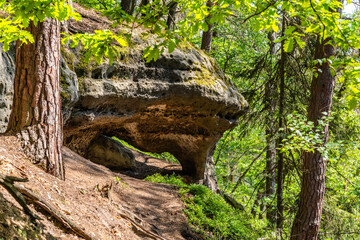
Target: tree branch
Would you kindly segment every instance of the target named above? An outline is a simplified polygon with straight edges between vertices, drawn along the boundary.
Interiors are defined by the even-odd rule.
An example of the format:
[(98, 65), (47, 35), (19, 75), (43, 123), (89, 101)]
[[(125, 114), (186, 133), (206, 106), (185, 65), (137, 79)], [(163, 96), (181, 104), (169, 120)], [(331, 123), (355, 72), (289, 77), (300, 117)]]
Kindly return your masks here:
[(237, 181), (236, 185), (235, 186), (231, 192), (231, 194), (233, 194), (239, 185), (241, 181), (243, 178), (251, 168), (256, 161), (256, 160), (260, 158), (261, 155), (265, 152), (266, 148), (267, 147), (265, 147), (262, 152), (257, 155), (253, 160), (248, 167), (239, 178)]
[(275, 4), (277, 2), (275, 1), (272, 2), (263, 9), (262, 10), (251, 15), (244, 19), (241, 23), (242, 24), (243, 24), (253, 17), (259, 15), (264, 12), (269, 8)]

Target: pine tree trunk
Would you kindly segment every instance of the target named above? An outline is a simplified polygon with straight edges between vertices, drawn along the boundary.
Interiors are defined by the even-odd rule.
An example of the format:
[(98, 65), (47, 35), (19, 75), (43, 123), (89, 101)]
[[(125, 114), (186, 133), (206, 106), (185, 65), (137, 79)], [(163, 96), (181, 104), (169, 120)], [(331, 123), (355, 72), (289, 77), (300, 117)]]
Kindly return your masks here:
[[(322, 155), (319, 151), (315, 150), (314, 152), (305, 152), (303, 155), (303, 173), (300, 197), (299, 208), (293, 224), (291, 235), (291, 240), (313, 240), (317, 239), (319, 229), (320, 225), (324, 192), (325, 194), (325, 181), (326, 163)], [(311, 93), (308, 111), (308, 120), (314, 122), (316, 127), (318, 124), (318, 120), (324, 116), (328, 116), (331, 108), (333, 92), (335, 83), (335, 79), (331, 74), (331, 70), (328, 62), (323, 62), (323, 64), (317, 64), (316, 68), (318, 69), (312, 81), (311, 88)], [(315, 59), (321, 59), (328, 58), (335, 55), (335, 47), (329, 44), (333, 40), (327, 39), (321, 43), (318, 41), (316, 46)], [(329, 135), (328, 126), (323, 127), (324, 139), (323, 145), (327, 143)]]
[[(208, 26), (208, 30), (205, 32), (203, 32), (201, 47), (201, 49), (208, 53), (210, 53), (211, 49), (212, 38), (213, 36), (213, 31), (214, 23), (210, 23), (210, 19), (213, 17), (210, 15), (206, 17), (206, 22)], [(215, 4), (211, 1), (207, 1), (207, 7), (210, 8)]]
[(61, 107), (60, 90), (59, 86), (60, 82), (59, 69), (60, 65), (60, 25), (58, 21), (53, 19), (47, 19), (43, 22), (35, 26), (32, 22), (27, 30), (32, 33), (35, 43), (31, 44), (21, 45), (17, 42), (16, 59), (16, 64), (14, 84), (14, 97), (12, 110), (7, 131), (11, 133), (16, 134), (21, 138), (24, 145), (24, 150), (34, 163), (39, 165), (48, 172), (63, 180), (64, 178), (64, 170), (61, 151), (63, 140)]

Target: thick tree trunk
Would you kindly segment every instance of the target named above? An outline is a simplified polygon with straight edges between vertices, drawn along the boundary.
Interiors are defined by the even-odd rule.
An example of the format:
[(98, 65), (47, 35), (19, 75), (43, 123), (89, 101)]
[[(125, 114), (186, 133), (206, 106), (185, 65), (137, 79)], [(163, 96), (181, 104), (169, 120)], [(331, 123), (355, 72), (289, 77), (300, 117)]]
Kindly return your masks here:
[(60, 90), (59, 86), (60, 82), (59, 69), (60, 65), (60, 25), (58, 21), (53, 19), (47, 19), (43, 22), (35, 26), (32, 22), (27, 30), (34, 36), (35, 44), (20, 45), (18, 41), (18, 47), (16, 51), (16, 64), (14, 84), (14, 97), (12, 110), (7, 132), (16, 133), (22, 139), (24, 146), (24, 150), (34, 163), (38, 164), (48, 172), (63, 180), (64, 178), (64, 170), (61, 151), (63, 140), (61, 107)]
[[(210, 53), (211, 49), (212, 38), (213, 36), (213, 31), (214, 23), (210, 23), (210, 19), (213, 17), (210, 15), (208, 16), (207, 16), (206, 20), (205, 20), (208, 26), (208, 30), (205, 32), (203, 32), (201, 47), (201, 49), (208, 53)], [(210, 8), (215, 4), (213, 2), (209, 0), (208, 2), (207, 0), (207, 7)]]
[(178, 4), (177, 2), (173, 1), (168, 5), (169, 7), (169, 9), (167, 21), (167, 25), (169, 30), (173, 30), (175, 25), (176, 16), (176, 12)]
[[(291, 239), (296, 240), (313, 240), (317, 239), (319, 229), (320, 225), (324, 192), (325, 194), (325, 181), (326, 163), (323, 157), (319, 151), (315, 150), (314, 152), (305, 152), (303, 155), (303, 173), (300, 197), (299, 208), (293, 224), (291, 235)], [(328, 62), (323, 62), (323, 64), (317, 64), (316, 68), (318, 69), (312, 81), (311, 88), (311, 93), (308, 111), (308, 120), (314, 122), (316, 127), (318, 124), (318, 120), (324, 116), (328, 116), (331, 108), (333, 91), (335, 83), (335, 79), (331, 74), (331, 70)], [(327, 39), (321, 43), (318, 41), (316, 46), (315, 59), (321, 59), (328, 58), (335, 55), (335, 50), (334, 46), (330, 45), (332, 39)], [(324, 139), (323, 145), (327, 143), (329, 135), (328, 126), (323, 127)]]

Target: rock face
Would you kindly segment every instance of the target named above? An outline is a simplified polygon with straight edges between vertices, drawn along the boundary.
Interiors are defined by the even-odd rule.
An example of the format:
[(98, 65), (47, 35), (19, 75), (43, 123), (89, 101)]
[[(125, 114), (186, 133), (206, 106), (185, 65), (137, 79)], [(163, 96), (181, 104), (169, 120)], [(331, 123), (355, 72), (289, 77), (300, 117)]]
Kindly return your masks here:
[(105, 136), (101, 134), (100, 136), (92, 141), (88, 147), (87, 152), (86, 158), (96, 163), (112, 168), (131, 169), (135, 167), (135, 157), (133, 153), (122, 145), (121, 143), (109, 137)]
[(64, 124), (70, 118), (73, 105), (78, 101), (79, 97), (78, 81), (76, 73), (71, 70), (68, 66), (64, 59), (64, 57), (61, 57), (60, 68), (61, 90), (62, 104), (62, 108), (63, 118)]
[(15, 49), (13, 48), (7, 52), (3, 52), (2, 48), (2, 44), (0, 44), (0, 132), (4, 132), (6, 130), (10, 114), (13, 97), (13, 87), (14, 69), (15, 65), (14, 61), (15, 57)]
[[(237, 125), (239, 116), (247, 109), (247, 104), (234, 85), (226, 78), (213, 59), (209, 57), (203, 52), (190, 45), (185, 45), (171, 53), (166, 52), (162, 54), (156, 62), (146, 63), (142, 58), (142, 52), (151, 38), (145, 31), (133, 33), (131, 49), (120, 49), (121, 56), (110, 66), (105, 59), (104, 64), (97, 64), (91, 61), (88, 65), (83, 62), (83, 50), (63, 47), (62, 54), (63, 58), (62, 65), (63, 110), (65, 111), (64, 140), (65, 145), (84, 156), (92, 155), (93, 144), (102, 134), (108, 136), (115, 136), (128, 142), (141, 150), (155, 153), (170, 152), (180, 161), (184, 172), (198, 180), (204, 179), (204, 172), (207, 159), (211, 159), (216, 143), (226, 130)], [(73, 33), (109, 28), (111, 23), (93, 12), (89, 12), (75, 5), (83, 17), (82, 22), (71, 22), (68, 26), (68, 32)], [(0, 81), (4, 81), (1, 74)]]

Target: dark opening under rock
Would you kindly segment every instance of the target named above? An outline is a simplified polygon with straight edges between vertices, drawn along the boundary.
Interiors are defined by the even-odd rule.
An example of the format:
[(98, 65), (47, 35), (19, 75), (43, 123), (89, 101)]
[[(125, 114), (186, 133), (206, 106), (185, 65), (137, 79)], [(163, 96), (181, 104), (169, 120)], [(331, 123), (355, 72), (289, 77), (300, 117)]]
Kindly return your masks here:
[(135, 167), (135, 158), (134, 154), (119, 142), (115, 140), (110, 137), (105, 136), (101, 134), (91, 142), (87, 150), (86, 157), (90, 160), (96, 163), (112, 168), (127, 169), (131, 169)]

